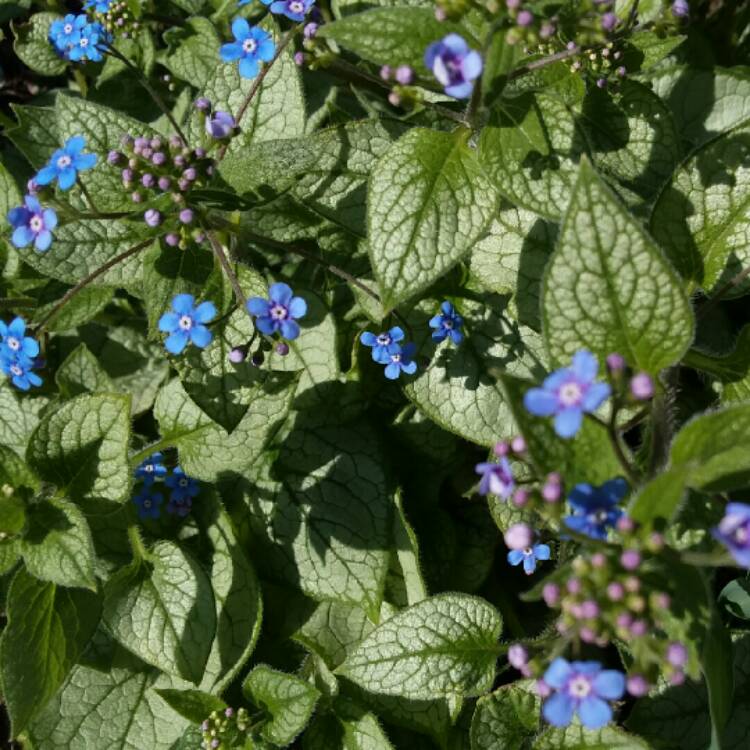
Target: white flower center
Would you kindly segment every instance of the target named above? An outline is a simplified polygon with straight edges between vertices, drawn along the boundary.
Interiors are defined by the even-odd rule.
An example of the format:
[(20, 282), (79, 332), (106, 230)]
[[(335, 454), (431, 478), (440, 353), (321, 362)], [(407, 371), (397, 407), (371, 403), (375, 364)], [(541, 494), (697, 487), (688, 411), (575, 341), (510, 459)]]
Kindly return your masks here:
[(580, 403), (583, 394), (580, 386), (574, 382), (570, 382), (562, 385), (558, 392), (558, 398), (563, 405), (567, 407), (576, 405)]
[(591, 692), (591, 684), (586, 677), (580, 675), (573, 678), (568, 685), (568, 691), (571, 696), (577, 698), (582, 699), (588, 696)]
[(34, 215), (30, 220), (29, 225), (32, 231), (36, 233), (41, 231), (44, 227), (44, 223), (42, 217), (38, 215)]
[(528, 557), (529, 556), (533, 555), (533, 549), (530, 547), (528, 547), (523, 550), (523, 554)]
[(395, 354), (391, 355), (391, 361), (394, 363), (400, 363), (401, 359), (401, 355), (399, 354)]
[(605, 523), (608, 519), (608, 510), (601, 509), (588, 514), (588, 520), (592, 523), (596, 525), (601, 525)]
[(734, 537), (735, 542), (740, 545), (746, 545), (750, 539), (750, 530), (745, 526), (740, 526), (736, 531)]
[(72, 24), (65, 24), (64, 27), (64, 33), (67, 34), (71, 34), (73, 30), (73, 28)]
[(145, 466), (144, 469), (147, 473), (150, 473), (154, 471), (154, 469), (153, 465), (149, 464)]
[(188, 486), (188, 480), (184, 478), (183, 478), (178, 481), (179, 486), (183, 487), (183, 488)]
[(15, 376), (19, 376), (19, 377), (23, 375), (23, 369), (18, 365), (15, 364), (10, 366), (10, 372)]
[(58, 168), (63, 169), (67, 168), (71, 165), (72, 161), (71, 157), (67, 155), (63, 155), (58, 158), (57, 163)]
[(302, 13), (304, 9), (304, 5), (296, 0), (292, 0), (289, 4), (289, 8), (292, 12), (297, 13)]
[(20, 348), (20, 341), (14, 337), (9, 337), (6, 342), (9, 348), (14, 351), (18, 351)]
[(193, 326), (193, 322), (192, 318), (188, 315), (183, 315), (180, 319), (178, 324), (179, 328), (185, 331), (189, 331)]
[(270, 309), (270, 315), (273, 319), (278, 320), (284, 320), (287, 316), (288, 312), (286, 308), (279, 304), (274, 304)]
[(85, 37), (82, 37), (79, 43), (80, 47), (87, 47), (88, 43), (89, 40)]
[(151, 507), (151, 500), (147, 499), (143, 501), (143, 507), (147, 509)]
[(388, 346), (391, 342), (391, 338), (389, 334), (385, 333), (381, 333), (377, 338), (378, 345), (383, 346)]
[(257, 48), (257, 43), (255, 39), (250, 38), (243, 40), (242, 46), (243, 50), (247, 53), (253, 53)]
[(453, 327), (453, 321), (449, 319), (447, 319), (443, 321), (443, 327), (448, 330), (451, 330)]

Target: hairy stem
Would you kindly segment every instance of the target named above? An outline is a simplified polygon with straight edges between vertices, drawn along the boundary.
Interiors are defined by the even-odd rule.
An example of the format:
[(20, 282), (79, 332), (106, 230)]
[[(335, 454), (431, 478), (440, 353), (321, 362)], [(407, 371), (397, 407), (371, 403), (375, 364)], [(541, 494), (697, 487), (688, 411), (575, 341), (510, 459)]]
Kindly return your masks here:
[(36, 335), (39, 335), (51, 321), (58, 315), (65, 305), (94, 280), (113, 267), (152, 244), (155, 238), (149, 238), (118, 255), (111, 259), (106, 263), (91, 273), (66, 292), (64, 296), (58, 301), (36, 327)]
[(236, 298), (239, 304), (245, 309), (247, 299), (232, 268), (221, 244), (212, 231), (208, 231), (207, 236), (213, 252), (219, 262), (233, 289)]

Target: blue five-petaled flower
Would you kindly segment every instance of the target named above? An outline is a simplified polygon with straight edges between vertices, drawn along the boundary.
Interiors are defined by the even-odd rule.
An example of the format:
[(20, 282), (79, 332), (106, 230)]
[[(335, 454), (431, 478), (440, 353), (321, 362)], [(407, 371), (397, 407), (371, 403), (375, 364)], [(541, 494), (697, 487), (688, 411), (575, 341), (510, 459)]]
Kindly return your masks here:
[(307, 304), (303, 298), (294, 296), (291, 288), (283, 282), (273, 283), (269, 288), (268, 299), (254, 297), (248, 300), (247, 309), (250, 314), (256, 317), (256, 325), (259, 331), (265, 335), (271, 335), (278, 333), (287, 340), (294, 340), (300, 335), (300, 328), (296, 320), (304, 317), (307, 311)]
[(173, 471), (172, 475), (165, 480), (165, 485), (171, 490), (169, 503), (167, 507), (167, 512), (183, 517), (187, 515), (192, 506), (192, 500), (199, 494), (200, 490), (199, 484), (197, 480), (187, 477), (180, 467), (176, 467)]
[(360, 341), (364, 345), (372, 348), (372, 358), (375, 362), (385, 365), (389, 363), (391, 354), (399, 353), (400, 349), (399, 342), (403, 340), (405, 336), (404, 332), (399, 326), (394, 326), (386, 332), (382, 332), (377, 335), (368, 331), (363, 332), (360, 336)]
[(142, 479), (145, 485), (152, 485), (157, 479), (161, 479), (165, 477), (167, 473), (167, 469), (163, 462), (163, 454), (160, 452), (156, 452), (146, 459), (136, 468), (135, 473), (136, 478)]
[(611, 395), (611, 388), (607, 383), (595, 380), (598, 370), (598, 363), (595, 356), (586, 350), (581, 350), (574, 355), (571, 366), (567, 368), (562, 368), (549, 375), (544, 381), (541, 388), (532, 388), (525, 394), (524, 405), (529, 412), (537, 416), (554, 416), (554, 428), (559, 437), (572, 438), (581, 427), (584, 413), (592, 413)]
[(481, 477), (478, 490), (479, 494), (484, 495), (492, 494), (506, 500), (511, 496), (515, 487), (515, 481), (511, 466), (507, 458), (503, 456), (498, 463), (490, 462), (486, 462), (476, 465), (475, 470)]
[(573, 511), (573, 515), (566, 516), (563, 520), (566, 526), (573, 531), (595, 539), (606, 539), (608, 530), (616, 525), (623, 513), (618, 504), (628, 492), (628, 484), (623, 478), (617, 478), (608, 481), (599, 487), (584, 483), (575, 485), (568, 497), (568, 501)]
[(68, 139), (63, 148), (55, 151), (47, 165), (42, 168), (34, 178), (35, 182), (39, 185), (47, 185), (56, 180), (61, 190), (65, 191), (71, 188), (76, 181), (78, 172), (93, 168), (97, 160), (96, 154), (82, 153), (86, 144), (83, 136), (75, 136)]
[(533, 574), (536, 568), (536, 564), (537, 560), (544, 561), (549, 560), (551, 555), (550, 547), (545, 544), (535, 544), (521, 550), (510, 550), (507, 555), (507, 560), (511, 565), (516, 566), (523, 563), (524, 572), (528, 575)]
[(403, 346), (395, 345), (397, 349), (389, 353), (387, 363), (384, 371), (385, 377), (391, 380), (397, 380), (402, 372), (407, 375), (411, 375), (415, 373), (417, 369), (417, 364), (414, 358), (416, 351), (416, 347), (414, 343), (410, 342)]
[(473, 90), (474, 82), (481, 74), (483, 66), (482, 59), (478, 52), (470, 49), (466, 41), (458, 34), (450, 33), (441, 40), (428, 46), (425, 53), (424, 61), (426, 66), (444, 88), (446, 94), (458, 99), (468, 98)]
[(101, 24), (97, 22), (93, 22), (85, 25), (80, 31), (79, 37), (77, 41), (69, 50), (67, 55), (72, 62), (83, 62), (88, 61), (95, 62), (99, 62), (104, 58), (98, 44), (109, 41), (109, 35)]
[(542, 709), (543, 716), (552, 726), (563, 727), (569, 725), (576, 712), (585, 728), (592, 729), (601, 728), (612, 719), (612, 710), (608, 702), (620, 699), (625, 691), (625, 676), (617, 670), (603, 670), (599, 662), (591, 661), (578, 661), (570, 662), (560, 656), (550, 664), (543, 677), (544, 682), (555, 692), (545, 700)]
[(35, 358), (39, 353), (39, 345), (33, 338), (25, 336), (25, 323), (22, 318), (16, 317), (8, 326), (0, 320), (0, 370), (11, 379), (12, 384), (21, 390), (27, 391), (33, 386), (39, 387), (42, 383), (42, 379), (32, 371), (35, 366)]
[(314, 4), (314, 0), (261, 0), (265, 6), (270, 6), (271, 13), (283, 15), (297, 23), (302, 22)]
[(51, 23), (48, 35), (49, 39), (58, 52), (65, 55), (79, 42), (82, 29), (90, 22), (85, 14), (75, 15), (69, 14), (61, 19), (57, 19)]
[(165, 341), (165, 348), (172, 354), (180, 354), (189, 342), (200, 348), (205, 348), (213, 338), (212, 334), (205, 325), (211, 321), (216, 315), (216, 308), (212, 302), (204, 302), (196, 307), (194, 297), (189, 294), (177, 294), (172, 301), (172, 311), (164, 313), (159, 321), (159, 330), (170, 334)]
[(724, 516), (712, 533), (714, 537), (726, 546), (738, 565), (750, 570), (750, 505), (742, 503), (730, 502), (726, 507)]
[(242, 77), (250, 79), (256, 77), (259, 72), (259, 62), (268, 62), (273, 59), (275, 52), (275, 44), (269, 33), (257, 26), (251, 27), (245, 18), (236, 18), (232, 24), (232, 31), (236, 41), (222, 45), (220, 49), (221, 59), (225, 62), (234, 62), (239, 60), (239, 72)]
[(133, 497), (133, 501), (136, 506), (138, 515), (141, 520), (149, 519), (158, 519), (160, 515), (160, 508), (164, 499), (163, 494), (158, 491), (156, 487), (149, 483), (145, 483), (138, 494)]
[(441, 312), (433, 317), (429, 322), (430, 327), (436, 329), (432, 334), (432, 339), (438, 342), (443, 342), (448, 336), (454, 344), (459, 345), (463, 339), (463, 333), (461, 329), (463, 325), (463, 318), (449, 301), (444, 301), (441, 305)]
[(33, 242), (36, 249), (41, 252), (48, 250), (53, 238), (51, 230), (57, 226), (57, 216), (54, 210), (50, 208), (43, 208), (35, 196), (26, 195), (22, 206), (12, 208), (8, 213), (7, 217), (8, 221), (14, 228), (11, 240), (15, 247), (22, 248), (27, 246)]

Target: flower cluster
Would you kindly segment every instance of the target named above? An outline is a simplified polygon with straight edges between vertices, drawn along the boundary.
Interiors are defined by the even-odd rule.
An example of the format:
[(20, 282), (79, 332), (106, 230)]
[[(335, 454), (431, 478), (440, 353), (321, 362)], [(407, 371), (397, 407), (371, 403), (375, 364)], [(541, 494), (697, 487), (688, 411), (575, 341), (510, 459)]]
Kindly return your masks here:
[(11, 239), (13, 245), (19, 248), (23, 248), (33, 243), (36, 250), (43, 253), (49, 249), (53, 239), (52, 231), (57, 225), (57, 216), (54, 210), (50, 208), (43, 208), (36, 196), (26, 195), (22, 206), (14, 207), (8, 212), (7, 219), (14, 230)]
[(449, 301), (444, 301), (441, 305), (441, 312), (434, 316), (429, 322), (429, 326), (435, 330), (432, 334), (432, 339), (437, 342), (441, 342), (448, 338), (457, 346), (462, 342), (464, 335), (462, 331), (463, 323), (463, 318)]
[(134, 19), (128, 4), (125, 0), (86, 0), (83, 7), (102, 27), (109, 34), (116, 34), (122, 38), (127, 38), (140, 29), (140, 23)]
[(507, 31), (505, 39), (508, 44), (514, 45), (523, 42), (527, 48), (550, 39), (557, 32), (557, 18), (538, 18), (531, 9), (523, 7), (521, 0), (505, 0), (509, 16), (514, 26)]
[[(260, 64), (264, 62), (270, 62), (275, 54), (275, 44), (269, 33), (257, 26), (250, 26), (247, 20), (241, 17), (235, 19), (232, 23), (232, 32), (235, 38), (234, 42), (223, 44), (220, 49), (221, 60), (226, 63), (237, 62), (240, 76), (249, 79), (255, 78), (260, 73)], [(305, 4), (300, 0), (292, 0), (292, 2), (301, 6)], [(283, 5), (287, 3), (277, 3)]]
[(38, 188), (49, 185), (56, 181), (60, 190), (67, 191), (75, 184), (79, 172), (88, 170), (93, 168), (97, 161), (97, 155), (83, 152), (87, 142), (83, 136), (78, 135), (69, 138), (61, 149), (57, 149), (52, 155), (48, 163), (34, 176), (33, 181)]
[(25, 321), (17, 316), (9, 325), (0, 320), (0, 370), (11, 379), (12, 384), (21, 390), (28, 391), (32, 386), (39, 387), (42, 383), (42, 379), (32, 370), (37, 366), (36, 359), (39, 354), (39, 345), (37, 341), (25, 335), (26, 329)]
[(226, 750), (240, 746), (245, 747), (248, 740), (248, 734), (251, 727), (251, 721), (246, 708), (239, 708), (236, 712), (233, 708), (229, 707), (221, 711), (213, 711), (207, 719), (201, 723), (202, 747), (206, 750)]
[(414, 359), (416, 348), (412, 342), (401, 344), (405, 337), (404, 331), (398, 326), (377, 335), (368, 331), (363, 332), (360, 336), (361, 343), (372, 348), (372, 360), (385, 366), (384, 374), (387, 379), (394, 380), (398, 379), (402, 372), (408, 375), (415, 374), (418, 365)]
[(74, 62), (99, 62), (103, 59), (102, 50), (110, 41), (110, 36), (106, 29), (97, 21), (92, 21), (84, 14), (75, 15), (69, 14), (63, 18), (53, 21), (50, 26), (48, 38), (56, 51), (65, 58)]
[(141, 482), (140, 489), (133, 498), (140, 520), (159, 519), (164, 499), (162, 486), (170, 491), (167, 506), (167, 513), (181, 517), (186, 516), (190, 511), (193, 499), (200, 493), (199, 482), (186, 476), (179, 466), (174, 468), (171, 474), (163, 462), (164, 458), (162, 453), (156, 452), (142, 462), (135, 470), (135, 478)]
[(161, 332), (169, 334), (165, 342), (165, 347), (169, 353), (176, 355), (181, 354), (189, 342), (200, 349), (205, 348), (212, 341), (213, 335), (206, 325), (214, 319), (217, 313), (215, 305), (211, 301), (206, 301), (196, 306), (194, 297), (189, 294), (178, 294), (172, 300), (172, 311), (165, 312), (161, 317), (158, 325)]

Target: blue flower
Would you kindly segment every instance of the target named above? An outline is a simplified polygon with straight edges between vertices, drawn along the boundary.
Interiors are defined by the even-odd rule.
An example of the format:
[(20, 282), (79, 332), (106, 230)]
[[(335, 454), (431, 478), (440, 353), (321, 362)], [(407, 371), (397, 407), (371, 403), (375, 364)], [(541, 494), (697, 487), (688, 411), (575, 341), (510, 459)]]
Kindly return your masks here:
[(55, 151), (47, 165), (41, 169), (34, 179), (38, 185), (48, 185), (56, 179), (61, 190), (65, 191), (71, 188), (76, 181), (78, 172), (93, 168), (97, 160), (96, 154), (85, 154), (81, 152), (85, 146), (85, 140), (83, 136), (74, 136), (67, 140), (63, 148)]
[(48, 38), (58, 52), (66, 55), (71, 48), (79, 43), (81, 30), (89, 23), (86, 15), (82, 14), (78, 15), (68, 14), (62, 19), (57, 19), (51, 23), (48, 35)]
[(414, 355), (416, 351), (416, 347), (414, 343), (408, 343), (402, 347), (397, 345), (398, 351), (392, 351), (389, 355), (389, 360), (384, 372), (386, 378), (393, 380), (398, 379), (401, 373), (411, 375), (415, 373), (417, 369), (417, 364), (414, 360)]
[(307, 309), (307, 304), (303, 298), (294, 296), (291, 288), (286, 283), (275, 283), (269, 287), (269, 299), (257, 297), (249, 299), (247, 303), (247, 309), (250, 314), (256, 316), (255, 324), (260, 332), (266, 335), (271, 335), (278, 332), (282, 337), (288, 340), (294, 340), (300, 335), (300, 328), (295, 320), (305, 316)]
[(208, 323), (216, 316), (217, 312), (213, 302), (207, 301), (194, 308), (194, 297), (189, 294), (177, 294), (172, 301), (172, 312), (163, 313), (159, 321), (159, 330), (170, 334), (165, 341), (165, 346), (168, 352), (176, 355), (181, 353), (189, 342), (200, 348), (204, 348), (211, 342), (213, 335), (204, 324)]
[(186, 476), (180, 467), (176, 467), (171, 475), (165, 481), (166, 486), (171, 490), (169, 502), (167, 508), (168, 512), (183, 517), (188, 514), (192, 506), (192, 500), (199, 494), (200, 490), (198, 481)]
[(71, 47), (68, 53), (69, 60), (76, 62), (84, 62), (88, 61), (99, 62), (104, 58), (99, 47), (100, 42), (105, 44), (109, 39), (109, 35), (101, 24), (97, 22), (93, 22), (88, 24), (81, 29), (79, 38), (76, 44)]
[(239, 73), (244, 78), (255, 78), (259, 72), (259, 61), (268, 62), (273, 59), (275, 52), (275, 44), (269, 33), (259, 27), (250, 27), (247, 20), (243, 18), (236, 18), (232, 24), (232, 31), (235, 38), (235, 42), (223, 44), (220, 49), (221, 59), (225, 62), (233, 62), (239, 60)]
[(158, 519), (160, 515), (160, 506), (163, 504), (164, 498), (161, 492), (156, 491), (156, 488), (149, 484), (144, 484), (139, 493), (133, 497), (133, 501), (137, 508), (138, 515), (140, 519)]
[(42, 383), (42, 379), (32, 371), (34, 366), (34, 361), (22, 354), (12, 357), (8, 356), (7, 352), (3, 350), (0, 353), (0, 370), (5, 374), (11, 378), (11, 383), (21, 390), (28, 391), (32, 386), (39, 387)]
[(314, 0), (262, 0), (263, 4), (270, 7), (271, 14), (281, 14), (293, 21), (298, 23), (303, 21), (305, 17), (314, 4)]
[(750, 569), (750, 505), (736, 502), (727, 503), (724, 516), (712, 533), (715, 538), (726, 545), (734, 559), (741, 567)]
[(543, 544), (536, 544), (521, 550), (512, 550), (507, 553), (507, 560), (512, 566), (516, 566), (523, 562), (524, 571), (527, 575), (531, 575), (536, 570), (536, 560), (546, 561), (550, 559), (551, 554), (549, 545)]
[(625, 675), (617, 670), (603, 670), (599, 662), (591, 661), (582, 662), (578, 661), (570, 662), (559, 656), (550, 665), (544, 675), (543, 681), (556, 692), (545, 700), (542, 709), (543, 716), (552, 726), (563, 727), (569, 725), (573, 717), (577, 713), (584, 727), (591, 729), (601, 728), (612, 720), (612, 710), (607, 701), (619, 700), (625, 693)]
[(515, 482), (511, 466), (507, 458), (502, 456), (499, 463), (487, 462), (476, 465), (475, 470), (481, 477), (478, 490), (481, 495), (493, 494), (506, 500), (511, 496), (515, 487)]
[(400, 349), (398, 342), (402, 341), (405, 335), (403, 330), (399, 327), (392, 327), (389, 331), (381, 333), (377, 335), (368, 331), (363, 332), (360, 337), (362, 344), (372, 348), (372, 359), (376, 362), (384, 365), (389, 363), (391, 354), (397, 353)]
[(466, 41), (459, 34), (451, 33), (441, 40), (430, 45), (426, 50), (424, 61), (427, 68), (432, 71), (435, 77), (444, 88), (446, 94), (458, 99), (468, 98), (471, 94), (474, 86), (473, 81), (481, 75), (483, 64), (480, 54), (476, 51), (470, 49)]
[(40, 252), (44, 252), (49, 249), (53, 238), (51, 232), (57, 225), (57, 216), (54, 210), (50, 208), (43, 208), (36, 197), (27, 194), (24, 199), (24, 205), (12, 208), (8, 213), (7, 217), (8, 221), (14, 228), (12, 239), (14, 246), (21, 248), (26, 247), (33, 242), (36, 249)]
[(592, 413), (611, 395), (611, 387), (605, 382), (594, 382), (598, 371), (598, 363), (596, 357), (588, 351), (582, 350), (574, 355), (571, 367), (559, 369), (547, 377), (540, 388), (532, 388), (525, 394), (524, 405), (529, 412), (537, 416), (555, 416), (554, 425), (555, 432), (562, 438), (572, 438), (581, 427), (584, 413)]
[(165, 477), (167, 473), (167, 469), (162, 462), (163, 460), (163, 454), (160, 452), (156, 452), (146, 459), (136, 468), (135, 473), (136, 478), (142, 479), (145, 485), (149, 486), (153, 484), (156, 479)]
[(26, 323), (21, 317), (16, 317), (7, 325), (2, 321), (0, 321), (0, 354), (11, 360), (17, 357), (24, 357), (29, 360), (33, 360), (39, 353), (39, 345), (37, 341), (30, 337), (25, 336)]
[(565, 525), (572, 530), (595, 539), (606, 539), (608, 530), (614, 526), (624, 513), (616, 504), (623, 499), (628, 491), (628, 484), (623, 478), (617, 478), (608, 481), (599, 487), (594, 487), (589, 484), (579, 484), (575, 486), (568, 497), (568, 501), (573, 511), (573, 515), (563, 518)]
[(86, 0), (83, 5), (84, 9), (88, 10), (92, 10), (96, 13), (105, 14), (110, 10), (111, 0)]
[(432, 334), (433, 341), (442, 342), (446, 337), (450, 337), (454, 344), (459, 345), (463, 339), (463, 334), (460, 329), (463, 327), (463, 318), (449, 301), (444, 301), (441, 305), (441, 313), (437, 314), (429, 321), (429, 327), (437, 329)]

